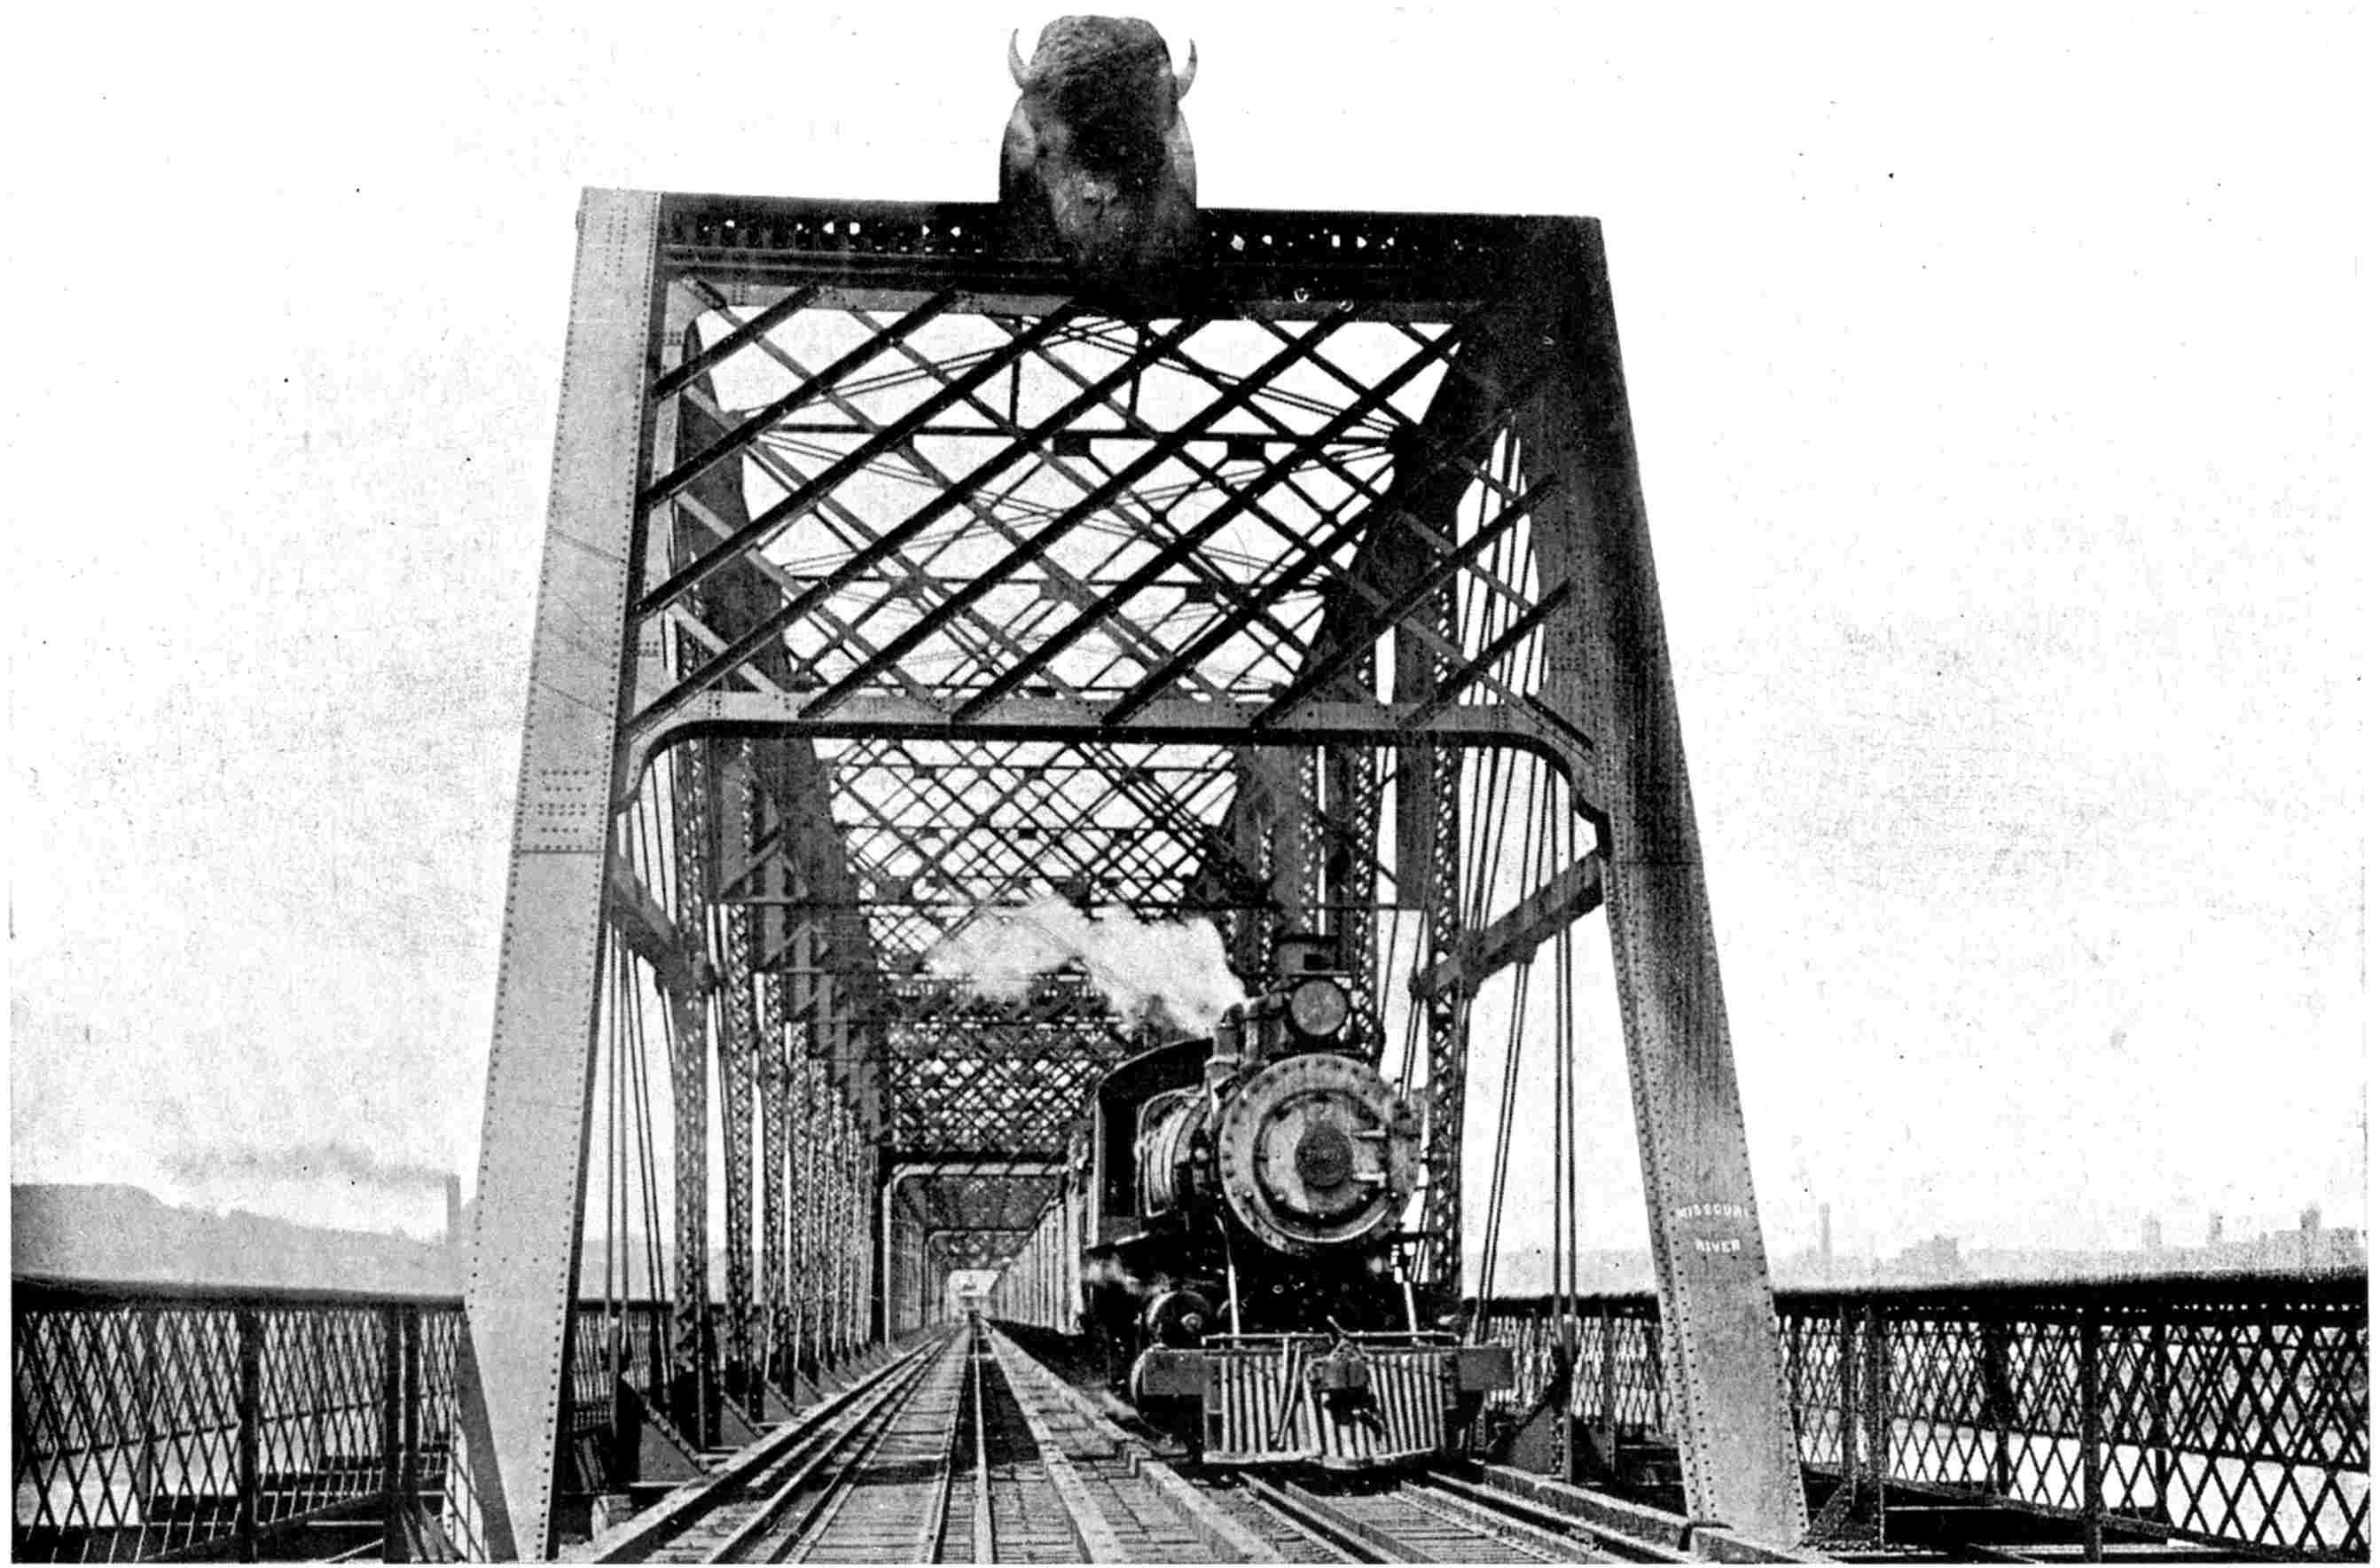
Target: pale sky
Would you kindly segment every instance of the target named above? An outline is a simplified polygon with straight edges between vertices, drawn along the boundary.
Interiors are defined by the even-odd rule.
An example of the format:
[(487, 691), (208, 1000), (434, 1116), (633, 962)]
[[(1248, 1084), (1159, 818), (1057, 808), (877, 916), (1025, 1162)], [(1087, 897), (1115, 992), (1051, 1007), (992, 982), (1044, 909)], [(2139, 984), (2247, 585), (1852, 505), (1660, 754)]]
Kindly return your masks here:
[[(1806, 1246), (1828, 1200), (1840, 1243), (2131, 1244), (2152, 1210), (2172, 1241), (2290, 1224), (2303, 1203), (2362, 1224), (2365, 565), (2369, 404), (2368, 26), (2341, 8), (1698, 8), (1492, 5), (1301, 8), (1274, 4), (1146, 10), (1202, 67), (1188, 112), (1207, 204), (1585, 213), (1603, 219), (1770, 1247)], [(949, 7), (477, 6), (46, 8), (18, 20), (9, 136), (10, 751), (11, 1168), (16, 1180), (132, 1179), (171, 1194), (192, 1152), (344, 1137), (391, 1163), (472, 1168), (577, 201), (582, 185), (890, 199), (990, 200), (1007, 107), (1006, 32), (1049, 17)], [(1614, 1032), (1590, 1025), (1591, 1238), (1616, 1246), (1645, 1234)], [(256, 1199), (318, 1214), (321, 1194)]]

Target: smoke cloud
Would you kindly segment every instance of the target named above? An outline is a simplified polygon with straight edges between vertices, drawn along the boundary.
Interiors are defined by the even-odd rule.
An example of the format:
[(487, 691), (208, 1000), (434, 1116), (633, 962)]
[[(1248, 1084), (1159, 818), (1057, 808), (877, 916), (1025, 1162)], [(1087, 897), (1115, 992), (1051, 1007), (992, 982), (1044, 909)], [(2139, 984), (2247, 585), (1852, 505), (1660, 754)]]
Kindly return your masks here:
[(198, 1185), (220, 1182), (340, 1182), (370, 1188), (419, 1190), (442, 1187), (449, 1172), (422, 1162), (387, 1160), (348, 1144), (321, 1140), (281, 1148), (182, 1149), (166, 1153), (164, 1163), (175, 1179)]
[(1245, 1001), (1245, 993), (1228, 966), (1220, 936), (1210, 923), (1196, 920), (1142, 922), (1123, 908), (1090, 914), (1053, 897), (1017, 908), (982, 911), (963, 931), (929, 951), (926, 962), (929, 973), (965, 980), (977, 993), (997, 1001), (1020, 999), (1035, 977), (1077, 962), (1120, 1015), (1136, 1022), (1162, 1020), (1191, 1032), (1210, 1031), (1228, 1007)]

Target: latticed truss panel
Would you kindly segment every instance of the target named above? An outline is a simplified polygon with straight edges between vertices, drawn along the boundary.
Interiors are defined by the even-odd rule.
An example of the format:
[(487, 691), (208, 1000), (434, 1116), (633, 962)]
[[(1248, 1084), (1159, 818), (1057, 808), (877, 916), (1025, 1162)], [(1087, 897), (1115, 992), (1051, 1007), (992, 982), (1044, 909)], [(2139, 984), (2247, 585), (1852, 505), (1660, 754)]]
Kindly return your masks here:
[[(1095, 1074), (1120, 1051), (1114, 1024), (1062, 1039), (1030, 1017), (954, 1030), (920, 1026), (886, 994), (989, 910), (1055, 897), (1085, 907), (1213, 921), (1245, 982), (1261, 983), (1277, 932), (1328, 929), (1368, 974), (1376, 908), (1451, 902), (1452, 807), (1420, 802), (1460, 787), (1425, 744), (1477, 714), (1469, 744), (1544, 737), (1565, 728), (1543, 697), (1546, 595), (1530, 529), (1557, 480), (1523, 477), (1516, 420), (1551, 366), (1500, 305), (1516, 231), (1390, 222), (1301, 234), (1218, 226), (1218, 249), (1362, 286), (1323, 294), (1265, 272), (1184, 318), (1129, 323), (1096, 315), (1062, 291), (967, 289), (857, 276), (878, 230), (771, 209), (673, 225), (648, 467), (638, 501), (647, 537), (669, 542), (636, 594), (634, 626), (648, 657), (628, 723), (633, 759), (688, 734), (745, 731), (795, 755), (752, 754), (770, 821), (745, 850), (722, 845), (703, 882), (715, 908), (753, 911), (752, 968), (835, 989), (882, 1076), (874, 1126), (894, 1149), (1059, 1149)], [(1438, 296), (1378, 290), (1378, 262), (1398, 249), (1430, 260)], [(895, 253), (971, 264), (969, 220), (902, 239)], [(1383, 788), (1403, 770), (1403, 854), (1380, 817)], [(1336, 704), (1336, 726), (1310, 734), (1316, 706)]]
[(1013, 1247), (1029, 1230), (1059, 1186), (1056, 1176), (939, 1174), (920, 1178), (903, 1185), (902, 1202), (926, 1237), (946, 1236), (954, 1249), (963, 1236), (983, 1237), (982, 1246)]
[[(905, 310), (798, 310), (759, 333), (798, 291), (766, 310), (704, 310), (686, 342), (698, 375), (665, 377), (691, 441), (645, 491), (645, 505), (684, 542), (681, 557), (638, 604), (646, 625), (671, 629), (700, 653), (638, 714), (648, 724), (720, 691), (787, 697), (814, 723), (867, 697), (923, 702), (933, 718), (967, 720), (1006, 696), (1085, 699), (1113, 724), (1164, 699), (1269, 703), (1299, 687), (1368, 696), (1370, 647), (1396, 628), (1458, 667), (1493, 640), (1447, 625), (1441, 602), (1534, 607), (1528, 576), (1508, 548), (1545, 492), (1522, 487), (1503, 432), (1521, 386), (1477, 378), (1463, 349), (1480, 332), (1475, 319), (1439, 325), (1353, 321), (1351, 309), (1312, 322), (1190, 321), (1135, 327), (1080, 318), (1062, 301), (1033, 318), (959, 314), (935, 295)], [(1429, 570), (1384, 573), (1373, 559), (1391, 553), (1437, 558)], [(699, 300), (718, 296), (698, 277), (683, 284)], [(1437, 396), (1451, 372), (1463, 395)], [(1343, 655), (1318, 677), (1319, 651)]]
[[(829, 743), (823, 749), (834, 782), (834, 822), (857, 873), (877, 947), (895, 973), (910, 966), (984, 909), (1053, 896), (1156, 918), (1193, 910), (1203, 876), (1234, 864), (1225, 823), (1241, 772), (1220, 748), (1179, 746), (1072, 746), (1048, 742), (909, 740)], [(1251, 869), (1237, 881), (1244, 899), (1257, 898)]]
[[(907, 980), (889, 991), (885, 1067), (892, 1148), (905, 1153), (966, 1151), (1053, 1160), (1062, 1157), (1097, 1077), (1129, 1051), (1131, 1043), (1099, 994), (1081, 981), (1053, 978), (1016, 1003), (980, 999), (957, 981)], [(943, 1223), (972, 1222), (945, 1217)]]
[[(668, 219), (650, 450), (637, 504), (647, 538), (668, 542), (634, 595), (632, 625), (647, 656), (627, 725), (633, 764), (691, 735), (745, 732), (798, 755), (754, 763), (776, 819), (707, 883), (717, 907), (756, 911), (751, 967), (836, 993), (882, 1077), (873, 1124), (892, 1149), (1060, 1149), (1095, 1074), (1121, 1051), (1117, 1022), (1054, 1031), (1031, 1010), (953, 1029), (908, 1016), (892, 992), (987, 911), (1054, 897), (1086, 907), (1213, 921), (1245, 982), (1261, 983), (1275, 933), (1319, 928), (1370, 978), (1375, 910), (1452, 904), (1459, 772), (1429, 762), (1432, 744), (1582, 743), (1546, 697), (1545, 620), (1560, 601), (1536, 557), (1532, 521), (1563, 481), (1523, 472), (1519, 422), (1555, 365), (1512, 305), (1525, 225), (1351, 218), (1327, 228), (1217, 218), (1210, 225), (1219, 287), (1181, 318), (1128, 322), (1101, 316), (1028, 267), (987, 288), (978, 214), (938, 211), (905, 229), (800, 204), (679, 204)], [(1439, 1010), (1428, 1053), (1450, 1127), (1460, 1124), (1451, 1015)], [(1451, 1153), (1433, 1163), (1435, 1215), (1453, 1224)], [(1450, 956), (1459, 924), (1442, 912), (1417, 968)], [(1383, 790), (1402, 777), (1402, 821), (1382, 820)]]
[[(1757, 1228), (1599, 242), (1591, 222), (1206, 212), (1172, 317), (1118, 321), (1083, 296), (1055, 259), (1013, 253), (986, 209), (590, 193), (535, 663), (506, 954), (535, 948), (535, 973), (507, 967), (490, 1062), (500, 1279), (473, 1285), (483, 1313), (528, 1289), (566, 1323), (556, 1202), (521, 1150), (571, 1136), (560, 1110), (537, 1099), (576, 1039), (567, 997), (601, 991), (605, 951), (570, 925), (599, 903), (634, 962), (663, 992), (676, 1063), (680, 1229), (701, 1242), (691, 1160), (710, 1102), (735, 1119), (726, 1180), (735, 1355), (750, 1306), (747, 1128), (784, 1037), (754, 1016), (764, 996), (822, 1064), (856, 1136), (881, 1158), (1056, 1147), (1092, 1076), (1116, 1049), (1114, 1028), (1052, 1039), (905, 1018), (895, 992), (983, 909), (1053, 894), (1081, 905), (1211, 919), (1246, 981), (1269, 970), (1270, 938), (1319, 929), (1377, 985), (1381, 906), (1423, 916), (1404, 1068), (1426, 1101), (1419, 1288), (1457, 1290), (1468, 999), (1607, 893), (1585, 850), (1499, 878), (1507, 801), (1477, 757), (1522, 753), (1549, 784), (1526, 813), (1585, 810), (1608, 863), (1658, 1267), (1692, 1322), (1664, 1325), (1664, 1357), (1697, 1370), (1680, 1413), (1696, 1508), (1796, 1533), (1757, 1236), (1670, 1238), (1670, 1215)], [(862, 1282), (873, 1332), (928, 1308), (924, 1231), (874, 1227), (880, 1277)], [(492, 1460), (527, 1528), (551, 1525), (546, 1427), (505, 1422)], [(566, 1377), (551, 1342), (506, 1327), (482, 1360), (515, 1404)], [(686, 1409), (708, 1411), (700, 1280), (682, 1270), (674, 1360), (696, 1365)], [(680, 793), (606, 851), (603, 805)]]
[[(977, 694), (1011, 684), (1028, 661), (1039, 683), (1066, 695), (1121, 695), (1153, 675), (1207, 697), (1258, 693), (1291, 678), (1310, 641), (1328, 573), (1351, 554), (1360, 509), (1385, 489), (1391, 443), (1413, 425), (1441, 367), (1431, 347), (1445, 329), (1379, 323), (1232, 322), (1152, 327), (973, 314), (810, 310), (723, 359), (711, 373), (723, 414), (789, 405), (742, 453), (749, 514), (801, 518), (747, 554), (787, 591), (818, 598), (785, 632), (800, 684), (839, 692)], [(740, 325), (728, 311), (707, 311), (696, 327), (707, 348)], [(869, 565), (868, 547), (898, 529), (902, 546)], [(1235, 615), (1261, 587), (1269, 602), (1262, 617)], [(1297, 581), (1280, 580), (1295, 554), (1316, 557)], [(1402, 395), (1358, 396), (1390, 377)], [(1159, 436), (1186, 431), (1200, 438), (1160, 448)], [(1268, 492), (1261, 506), (1244, 499), (1258, 480)], [(1179, 650), (1204, 645), (1203, 657), (1177, 662)], [(1034, 444), (1002, 465), (1020, 438)]]
[[(873, 225), (764, 205), (738, 213), (685, 213), (674, 226), (655, 456), (639, 501), (650, 531), (676, 547), (637, 600), (639, 630), (677, 657), (641, 690), (630, 730), (647, 748), (686, 725), (778, 724), (816, 735), (829, 759), (833, 818), (892, 972), (971, 908), (1034, 885), (1147, 911), (1261, 901), (1213, 838), (1249, 794), (1244, 760), (1223, 748), (1130, 750), (1124, 726), (1185, 726), (1272, 743), (1315, 702), (1354, 701), (1354, 727), (1377, 742), (1404, 720), (1418, 726), (1462, 705), (1516, 706), (1524, 720), (1496, 735), (1560, 727), (1538, 698), (1540, 596), (1529, 521), (1557, 481), (1524, 482), (1511, 425), (1549, 369), (1489, 307), (1515, 261), (1512, 226), (1357, 225), (1296, 235), (1219, 226), (1217, 249), (1377, 287), (1378, 261), (1427, 252), (1443, 296), (1331, 298), (1254, 267), (1241, 294), (1185, 319), (1128, 324), (1090, 314), (1065, 295), (863, 286), (853, 273), (884, 239)], [(896, 242), (913, 276), (976, 255), (972, 217), (953, 213)], [(1339, 857), (1381, 862), (1350, 774), (1305, 796), (1363, 841)], [(1096, 748), (1000, 745), (1022, 719), (1100, 733)]]
[(996, 1269), (1011, 1260), (1031, 1233), (1030, 1226), (927, 1233), (928, 1263), (943, 1277), (959, 1270)]

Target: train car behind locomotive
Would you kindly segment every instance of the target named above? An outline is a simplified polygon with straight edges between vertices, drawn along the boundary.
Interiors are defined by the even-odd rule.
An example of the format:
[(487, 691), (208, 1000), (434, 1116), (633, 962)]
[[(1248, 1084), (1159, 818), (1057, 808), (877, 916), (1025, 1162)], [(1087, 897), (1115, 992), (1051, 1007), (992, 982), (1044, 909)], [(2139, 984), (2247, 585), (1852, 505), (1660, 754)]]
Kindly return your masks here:
[(1415, 1108), (1378, 1074), (1378, 1032), (1318, 942), (1284, 942), (1280, 985), (1227, 1015), (1213, 1035), (1164, 1044), (1118, 1064), (1095, 1090), (1068, 1199), (1080, 1205), (1083, 1326), (1109, 1349), (1111, 1374), (1144, 1413), (1210, 1465), (1312, 1464), (1342, 1468), (1410, 1462), (1461, 1445), (1487, 1392), (1511, 1386), (1510, 1353), (1431, 1328), (1447, 1304), (1415, 1290), (1404, 1265), (1402, 1222), (1419, 1167), (1421, 1127)]

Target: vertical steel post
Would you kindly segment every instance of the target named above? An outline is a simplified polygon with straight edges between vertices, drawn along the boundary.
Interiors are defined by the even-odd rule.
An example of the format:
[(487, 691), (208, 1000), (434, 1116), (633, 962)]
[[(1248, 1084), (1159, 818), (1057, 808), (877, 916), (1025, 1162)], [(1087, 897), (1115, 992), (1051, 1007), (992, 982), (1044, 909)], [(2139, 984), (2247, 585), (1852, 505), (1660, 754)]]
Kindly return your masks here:
[(582, 199), (555, 455), (536, 619), (488, 1076), (464, 1338), (457, 1362), (457, 1474), (448, 1484), (468, 1551), (491, 1557), (551, 1556), (553, 1489), (565, 1414), (594, 1071), (603, 891), (626, 675), (647, 378), (657, 318), (658, 198), (650, 193), (589, 189)]
[(1858, 1397), (1860, 1365), (1858, 1321), (1847, 1301), (1838, 1308), (1837, 1324), (1839, 1358), (1838, 1376), (1839, 1431), (1840, 1475), (1843, 1484), (1856, 1487), (1858, 1476), (1860, 1417)]
[(404, 1321), (404, 1373), (402, 1449), (403, 1456), (399, 1482), (407, 1540), (409, 1547), (420, 1483), (419, 1462), (424, 1393), (421, 1368), (422, 1310), (416, 1307), (406, 1308)]
[(2102, 1322), (2096, 1307), (2084, 1307), (2078, 1327), (2078, 1353), (2081, 1390), (2081, 1477), (2084, 1529), (2083, 1560), (2095, 1562), (2103, 1559), (2105, 1504), (2101, 1386)]
[(1509, 374), (1538, 359), (1550, 331), (1557, 372), (1520, 430), (1524, 468), (1560, 481), (1560, 493), (1532, 518), (1544, 592), (1566, 586), (1571, 598), (1547, 623), (1545, 696), (1550, 709), (1592, 736), (1592, 804), (1603, 813), (1604, 892), (1642, 1163), (1671, 1402), (1690, 1514), (1721, 1520), (1759, 1540), (1791, 1545), (1806, 1530), (1806, 1513), (1713, 928), (1599, 226), (1580, 219), (1545, 224), (1531, 264), (1533, 297), (1492, 330), (1487, 363)]
[(2013, 1495), (2015, 1474), (2011, 1435), (2016, 1418), (2011, 1355), (2012, 1327), (2006, 1318), (1993, 1317), (1979, 1324), (1982, 1343), (1979, 1372), (1984, 1383), (1982, 1416), (1992, 1428), (1992, 1487), (2001, 1497)]
[[(134, 1476), (134, 1495), (145, 1529), (156, 1497), (160, 1476), (159, 1451), (164, 1436), (160, 1428), (159, 1413), (160, 1377), (157, 1324), (163, 1309), (152, 1306), (135, 1309), (135, 1319), (140, 1325), (140, 1357), (135, 1399), (141, 1424), (140, 1442)], [(17, 1430), (24, 1430), (24, 1418), (20, 1413), (17, 1418)]]
[(1867, 1473), (1872, 1488), (1875, 1514), (1872, 1540), (1879, 1549), (1887, 1543), (1887, 1484), (1890, 1461), (1891, 1383), (1890, 1379), (1889, 1320), (1882, 1310), (1872, 1305), (1865, 1311), (1866, 1403), (1864, 1411)]
[(237, 1356), (237, 1484), (234, 1536), (237, 1559), (244, 1562), (257, 1561), (261, 1488), (262, 1319), (260, 1309), (243, 1307), (236, 1311)]
[[(785, 1211), (787, 1112), (786, 1050), (783, 976), (771, 975), (762, 978), (763, 1014), (760, 1035), (761, 1152), (760, 1156), (762, 1325), (759, 1353), (762, 1377), (755, 1381), (756, 1397), (765, 1400), (764, 1386), (774, 1386), (781, 1393), (794, 1386), (785, 1372), (788, 1347), (785, 1260)], [(770, 1414), (764, 1403), (760, 1414)]]
[(402, 1491), (405, 1381), (405, 1315), (413, 1308), (391, 1305), (379, 1312), (382, 1336), (381, 1407), (382, 1482), (383, 1496), (383, 1559), (390, 1548), (402, 1538), (404, 1497)]
[(2161, 1316), (2150, 1325), (2147, 1333), (2147, 1392), (2152, 1404), (2147, 1428), (2151, 1477), (2158, 1519), (2168, 1520), (2172, 1512), (2168, 1496), (2175, 1466), (2171, 1430), (2172, 1370), (2168, 1357), (2168, 1324)]
[(1600, 1402), (1602, 1424), (1609, 1453), (1616, 1458), (1619, 1398), (1619, 1358), (1620, 1321), (1607, 1305), (1602, 1321), (1603, 1339), (1600, 1377)]
[[(710, 1239), (708, 1224), (710, 1035), (709, 1001), (698, 992), (670, 995), (669, 1007), (674, 1020), (672, 1064), (674, 1208), (670, 1404), (671, 1420), (698, 1446), (711, 1446), (716, 1369), (710, 1358)], [(698, 930), (707, 918), (700, 895), (682, 881), (678, 917), (682, 931)], [(701, 776), (692, 759), (708, 748), (708, 743), (698, 742), (680, 749), (678, 779)], [(680, 871), (698, 863), (688, 845), (699, 835), (682, 830), (678, 834)], [(680, 810), (687, 810), (681, 781)]]

